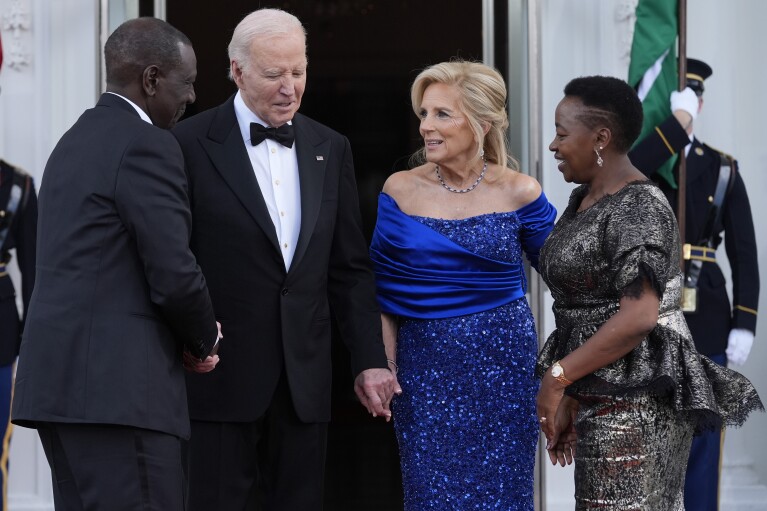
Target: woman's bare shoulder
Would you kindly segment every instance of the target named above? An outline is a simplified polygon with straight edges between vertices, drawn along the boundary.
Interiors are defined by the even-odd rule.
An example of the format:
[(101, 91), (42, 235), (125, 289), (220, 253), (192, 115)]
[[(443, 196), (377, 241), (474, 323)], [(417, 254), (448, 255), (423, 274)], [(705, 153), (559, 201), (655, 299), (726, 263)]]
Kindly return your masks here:
[(514, 210), (522, 207), (534, 201), (541, 195), (542, 191), (540, 183), (533, 177), (518, 171), (507, 168), (503, 174), (502, 185), (505, 194), (507, 192), (514, 205)]
[(396, 172), (388, 177), (383, 187), (382, 191), (392, 197), (398, 203), (402, 200), (409, 198), (416, 190), (425, 178), (425, 166), (421, 166), (413, 169)]

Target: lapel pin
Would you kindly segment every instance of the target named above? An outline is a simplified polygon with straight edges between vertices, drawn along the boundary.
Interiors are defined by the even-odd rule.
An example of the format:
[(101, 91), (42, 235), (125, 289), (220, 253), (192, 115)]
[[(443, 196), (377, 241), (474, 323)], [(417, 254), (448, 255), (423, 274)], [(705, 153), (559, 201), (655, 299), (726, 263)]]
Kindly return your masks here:
[(321, 155), (317, 155), (316, 158), (317, 161), (324, 161), (324, 157)]
[(699, 156), (704, 154), (704, 152), (702, 148), (700, 147), (696, 147), (695, 152)]

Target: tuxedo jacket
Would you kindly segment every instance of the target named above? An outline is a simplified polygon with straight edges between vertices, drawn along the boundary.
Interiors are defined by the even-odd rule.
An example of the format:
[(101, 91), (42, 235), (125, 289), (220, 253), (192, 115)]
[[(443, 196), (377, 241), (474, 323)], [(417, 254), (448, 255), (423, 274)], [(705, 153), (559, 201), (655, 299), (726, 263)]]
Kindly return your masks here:
[[(708, 355), (725, 353), (729, 332), (732, 328), (742, 328), (755, 332), (757, 316), (759, 288), (758, 262), (754, 226), (746, 188), (735, 161), (735, 173), (730, 190), (725, 198), (722, 214), (714, 229), (714, 248), (718, 247), (724, 237), (725, 251), (732, 271), (733, 301), (731, 305), (726, 288), (726, 280), (717, 262), (704, 262), (698, 282), (698, 307), (695, 313), (686, 313), (685, 317), (699, 352)], [(695, 137), (686, 159), (686, 178), (685, 243), (699, 245), (716, 187), (721, 163), (720, 152), (702, 143)], [(653, 132), (632, 149), (629, 155), (635, 166), (657, 182), (666, 195), (675, 211), (677, 210), (677, 191), (654, 172), (674, 153), (683, 151), (690, 139), (672, 115)]]
[[(7, 234), (0, 247), (0, 265), (9, 262), (11, 257), (9, 250), (14, 249), (21, 279), (20, 289), (15, 289), (8, 272), (0, 267), (0, 367), (12, 364), (18, 354), (24, 317), (19, 317), (16, 301), (17, 294), (21, 295), (24, 313), (26, 313), (34, 284), (37, 211), (37, 200), (33, 179), (20, 170), (0, 159), (0, 232), (7, 228)], [(6, 211), (14, 181), (14, 174), (24, 177), (22, 196), (12, 217)]]
[(293, 120), (300, 188), (301, 226), (291, 267), (286, 270), (274, 227), (254, 173), (236, 117), (233, 96), (223, 104), (184, 121), (173, 130), (183, 150), (189, 181), (193, 218), (192, 247), (209, 285), (217, 319), (221, 322), (223, 337), (219, 349), (221, 361), (213, 373), (187, 375), (191, 418), (199, 420), (246, 422), (261, 417), (269, 404), (280, 375), (285, 370), (296, 412), (303, 422), (321, 422), (330, 420), (331, 378), (331, 309), (335, 316), (340, 333), (351, 354), (354, 374), (368, 368), (387, 366), (382, 343), (380, 313), (375, 296), (374, 278), (362, 229), (352, 155), (348, 140), (338, 133), (298, 113)]
[(46, 165), (39, 195), (36, 280), (21, 346), (12, 412), (13, 422), (33, 427), (36, 422), (98, 423), (133, 426), (165, 432), (185, 438), (189, 436), (189, 423), (182, 363), (182, 348), (202, 357), (209, 352), (216, 338), (215, 318), (204, 278), (189, 247), (191, 220), (181, 151), (171, 133), (143, 121), (129, 103), (114, 94), (103, 94), (96, 107), (86, 111), (56, 145)]

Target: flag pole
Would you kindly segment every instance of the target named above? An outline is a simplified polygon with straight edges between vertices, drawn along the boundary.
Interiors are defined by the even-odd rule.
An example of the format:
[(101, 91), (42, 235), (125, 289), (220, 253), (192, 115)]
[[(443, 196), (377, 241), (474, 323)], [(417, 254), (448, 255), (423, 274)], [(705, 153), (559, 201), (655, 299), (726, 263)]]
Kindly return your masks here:
[[(687, 66), (686, 57), (686, 37), (687, 33), (686, 28), (687, 9), (686, 0), (678, 0), (678, 88), (681, 92), (686, 86), (686, 70)], [(685, 244), (686, 208), (686, 158), (684, 152), (679, 155), (678, 172), (677, 217), (681, 240)], [(684, 271), (684, 259), (681, 260), (682, 271)]]

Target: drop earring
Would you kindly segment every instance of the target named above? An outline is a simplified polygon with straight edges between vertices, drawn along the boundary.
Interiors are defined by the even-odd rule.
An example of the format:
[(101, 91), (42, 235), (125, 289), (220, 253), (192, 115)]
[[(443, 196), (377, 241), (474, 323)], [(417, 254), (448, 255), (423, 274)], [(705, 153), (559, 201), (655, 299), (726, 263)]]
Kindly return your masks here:
[(603, 149), (603, 147), (601, 146), (597, 149), (594, 150), (597, 156), (597, 164), (599, 167), (603, 167), (604, 160), (599, 152), (599, 150)]

